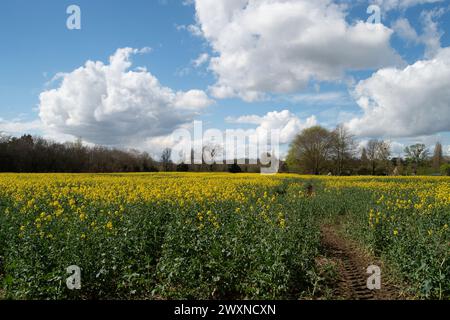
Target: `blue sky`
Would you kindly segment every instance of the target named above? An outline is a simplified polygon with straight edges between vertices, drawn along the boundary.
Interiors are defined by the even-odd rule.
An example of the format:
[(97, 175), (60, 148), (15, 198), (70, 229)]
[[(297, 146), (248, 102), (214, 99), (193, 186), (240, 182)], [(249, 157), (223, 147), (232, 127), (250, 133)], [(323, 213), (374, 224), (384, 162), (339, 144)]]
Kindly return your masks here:
[[(445, 49), (450, 46), (450, 14), (448, 1), (418, 0), (410, 6), (404, 6), (402, 0), (344, 1), (320, 0), (317, 6), (321, 10), (335, 4), (346, 4), (346, 8), (332, 7), (335, 13), (341, 14), (348, 29), (336, 49), (336, 56), (326, 43), (298, 43), (305, 35), (302, 30), (292, 34), (292, 45), (273, 37), (272, 29), (288, 26), (292, 17), (282, 12), (281, 1), (271, 0), (229, 8), (218, 0), (214, 10), (210, 10), (211, 0), (184, 1), (180, 0), (144, 1), (84, 0), (3, 0), (0, 6), (0, 132), (17, 135), (29, 132), (60, 140), (80, 137), (90, 143), (102, 143), (125, 147), (161, 148), (169, 132), (194, 120), (203, 120), (206, 126), (220, 129), (269, 127), (280, 126), (286, 131), (286, 145), (295, 132), (308, 125), (307, 118), (315, 117), (309, 124), (318, 123), (331, 128), (341, 122), (347, 123), (362, 141), (374, 136), (390, 139), (397, 151), (409, 143), (422, 141), (433, 145), (438, 139), (450, 148), (450, 122), (446, 125), (445, 120), (450, 118), (450, 101), (442, 86), (450, 78), (444, 69), (436, 87), (428, 87), (426, 78), (411, 79), (411, 90), (430, 103), (428, 107), (438, 114), (436, 118), (420, 116), (413, 99), (401, 100), (401, 92), (409, 92), (396, 79), (403, 77), (409, 79), (404, 70), (420, 61), (438, 61), (450, 66)], [(97, 107), (91, 104), (76, 112), (76, 121), (68, 116), (84, 99), (78, 101), (77, 90), (88, 90), (89, 85), (79, 87), (79, 78), (72, 77), (65, 88), (61, 88), (63, 76), (52, 82), (57, 73), (69, 75), (89, 61), (99, 61), (107, 65), (110, 57), (120, 48), (152, 48), (148, 53), (128, 53), (124, 59), (132, 64), (125, 72), (142, 67), (174, 95), (197, 90), (197, 102), (188, 101), (189, 108), (183, 106), (179, 116), (173, 119), (161, 110), (181, 103), (177, 97), (169, 97), (153, 102), (154, 92), (150, 87), (148, 96), (139, 89), (128, 88), (129, 99), (155, 103), (147, 124), (161, 129), (139, 131), (132, 120), (123, 121), (123, 112), (114, 116), (111, 105), (99, 107), (105, 115), (101, 120), (97, 116), (81, 117)], [(364, 22), (368, 19), (367, 6), (378, 3), (382, 13), (381, 22), (392, 34), (382, 40), (383, 30), (368, 36), (380, 36), (380, 40), (364, 44), (357, 43), (359, 29), (353, 28), (359, 20)], [(68, 30), (66, 8), (73, 3), (81, 8), (81, 30)], [(273, 48), (257, 44), (247, 48), (243, 33), (256, 32), (258, 38), (272, 40)], [(121, 126), (116, 139), (98, 138), (111, 125)], [(147, 105), (131, 105), (126, 114), (136, 112), (136, 118), (148, 114)], [(375, 78), (375, 72), (392, 67), (398, 68), (398, 76)], [(303, 13), (298, 12), (299, 26), (308, 30), (308, 23), (317, 23), (313, 30), (321, 30), (320, 23), (309, 21)], [(277, 16), (261, 16), (265, 3), (278, 7)], [(234, 10), (237, 18), (222, 21), (216, 20), (227, 10)], [(402, 110), (383, 117), (383, 110), (390, 110), (394, 102), (401, 105)], [(358, 99), (375, 100), (370, 110), (363, 109)], [(70, 92), (74, 106), (58, 105)], [(412, 113), (418, 114), (412, 121), (418, 125), (397, 119)], [(288, 56), (293, 46), (292, 61), (285, 62), (275, 55)], [(326, 16), (323, 24), (339, 23), (340, 19)], [(198, 67), (194, 61), (203, 53), (208, 58)], [(234, 30), (239, 41), (229, 40), (230, 34), (221, 30)], [(322, 59), (302, 53), (317, 49)], [(409, 33), (399, 27), (400, 21), (409, 23)], [(212, 88), (227, 89), (234, 93), (218, 94)], [(244, 121), (243, 116), (259, 116), (255, 121)], [(288, 77), (292, 77), (281, 90), (278, 84)], [(82, 93), (96, 102), (95, 92)], [(387, 123), (396, 123), (398, 130), (389, 130)], [(440, 44), (430, 50), (434, 36)], [(121, 79), (113, 87), (121, 93)], [(41, 93), (57, 90), (43, 99)], [(393, 52), (403, 60), (394, 62)], [(435, 24), (434, 30), (427, 30), (431, 22)], [(238, 55), (232, 50), (231, 46), (238, 46)], [(355, 97), (354, 93), (358, 85), (361, 90)], [(250, 18), (256, 19), (254, 24), (247, 24)], [(425, 72), (434, 72), (431, 65)], [(293, 1), (294, 6), (305, 0)], [(218, 58), (214, 67), (212, 57)], [(365, 58), (373, 50), (373, 57)], [(377, 84), (386, 82), (381, 89)], [(291, 72), (297, 66), (300, 71)], [(411, 36), (412, 27), (416, 34)]]
[[(171, 1), (166, 6), (157, 1), (109, 1), (105, 0), (85, 1), (41, 0), (37, 1), (19, 0), (3, 2), (0, 14), (0, 36), (2, 40), (1, 79), (2, 115), (14, 117), (21, 113), (30, 113), (32, 107), (38, 104), (38, 95), (45, 87), (45, 83), (58, 72), (68, 72), (84, 64), (85, 60), (97, 60), (106, 61), (117, 48), (128, 47), (136, 48), (151, 47), (155, 50), (149, 55), (135, 58), (135, 65), (146, 66), (166, 85), (181, 89), (187, 89), (191, 86), (204, 86), (208, 83), (203, 77), (187, 77), (183, 79), (176, 76), (176, 71), (188, 65), (193, 58), (201, 51), (202, 42), (185, 32), (179, 32), (176, 28), (176, 24), (189, 24), (193, 22), (194, 9)], [(82, 29), (78, 31), (66, 29), (66, 8), (75, 2), (82, 9)]]

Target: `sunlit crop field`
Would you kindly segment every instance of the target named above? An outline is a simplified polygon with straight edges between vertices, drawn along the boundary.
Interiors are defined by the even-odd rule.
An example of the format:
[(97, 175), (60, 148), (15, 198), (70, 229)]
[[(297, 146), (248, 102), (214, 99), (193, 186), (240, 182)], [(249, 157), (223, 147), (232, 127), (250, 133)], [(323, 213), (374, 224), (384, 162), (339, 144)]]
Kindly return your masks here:
[[(3, 298), (62, 299), (85, 299), (100, 298), (123, 299), (169, 299), (176, 298), (199, 299), (271, 298), (278, 299), (313, 297), (318, 280), (315, 260), (320, 253), (320, 225), (338, 221), (348, 235), (389, 265), (412, 296), (419, 298), (450, 298), (450, 178), (423, 178), (317, 177), (290, 175), (174, 174), (58, 175), (48, 174), (24, 175), (2, 174), (0, 178), (0, 278)], [(67, 266), (78, 265), (82, 271), (81, 290), (69, 290), (66, 285)], [(311, 195), (305, 187), (310, 184), (315, 185)]]

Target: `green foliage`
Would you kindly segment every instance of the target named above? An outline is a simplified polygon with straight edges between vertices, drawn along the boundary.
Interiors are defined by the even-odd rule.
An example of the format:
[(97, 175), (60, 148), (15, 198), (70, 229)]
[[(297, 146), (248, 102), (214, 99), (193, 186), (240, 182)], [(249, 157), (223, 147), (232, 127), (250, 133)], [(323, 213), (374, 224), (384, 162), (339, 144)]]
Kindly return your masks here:
[[(36, 212), (22, 212), (17, 202), (0, 193), (0, 289), (11, 299), (279, 299), (310, 297), (315, 293), (326, 291), (324, 284), (330, 281), (336, 271), (333, 265), (316, 265), (320, 247), (320, 225), (329, 222), (342, 223), (347, 234), (381, 258), (398, 273), (412, 294), (420, 298), (441, 299), (450, 297), (450, 276), (448, 196), (448, 178), (353, 178), (277, 176), (277, 183), (269, 185), (240, 183), (233, 191), (236, 197), (225, 194), (215, 200), (183, 202), (169, 200), (124, 202), (120, 214), (112, 204), (100, 202), (84, 202), (81, 196), (73, 206), (77, 210), (81, 208), (96, 224), (81, 223), (79, 212), (69, 212), (60, 219), (54, 219), (38, 229), (46, 232), (41, 237), (35, 228), (42, 211), (51, 211), (48, 199), (38, 198), (32, 207)], [(71, 291), (66, 288), (66, 267), (78, 264), (82, 269), (82, 290)], [(207, 175), (198, 177), (199, 185), (206, 184)], [(27, 203), (30, 196), (18, 194)], [(234, 175), (220, 177), (222, 183)], [(167, 175), (165, 182), (178, 177)], [(314, 186), (307, 192), (308, 185)]]
[[(85, 209), (88, 216), (95, 217), (96, 225), (103, 226), (97, 231), (89, 232), (76, 214), (67, 215), (67, 219), (55, 219), (46, 227), (51, 228), (53, 237), (38, 236), (30, 229), (19, 232), (21, 226), (33, 224), (28, 214), (6, 213), (0, 204), (0, 257), (5, 261), (3, 279), (0, 271), (0, 287), (4, 288), (8, 299), (132, 299), (136, 298), (209, 299), (243, 298), (254, 299), (277, 299), (303, 295), (310, 291), (312, 283), (311, 273), (319, 244), (318, 217), (306, 200), (291, 197), (304, 189), (302, 184), (296, 184), (295, 189), (290, 189), (290, 183), (285, 182), (274, 188), (257, 186), (244, 203), (227, 200), (207, 204), (194, 203), (181, 205), (168, 201), (126, 204), (123, 212), (114, 221), (111, 230), (104, 228), (111, 218), (102, 213), (117, 210), (101, 202), (91, 203)], [(66, 268), (71, 265), (80, 265), (82, 273), (82, 289), (71, 291), (66, 286)], [(43, 199), (37, 206), (47, 206), (47, 202)], [(0, 195), (0, 203), (10, 201)], [(196, 212), (203, 214), (200, 222)], [(243, 186), (240, 192), (247, 192)]]
[(440, 169), (441, 170), (441, 174), (443, 175), (450, 176), (450, 163), (446, 163), (448, 164), (443, 164)]
[[(322, 196), (322, 202), (334, 203), (338, 206), (345, 207), (347, 214), (340, 217), (339, 221), (345, 225), (346, 232), (377, 255), (383, 258), (408, 286), (409, 293), (419, 298), (438, 299), (448, 298), (450, 294), (450, 253), (448, 249), (449, 237), (448, 227), (450, 220), (447, 214), (449, 208), (433, 205), (432, 209), (420, 206), (423, 200), (417, 198), (408, 188), (385, 191), (377, 191), (373, 192), (355, 187), (341, 190), (341, 196), (337, 200), (335, 191)], [(396, 203), (397, 199), (405, 202)]]
[(228, 172), (231, 173), (241, 173), (242, 171), (241, 167), (238, 164), (234, 163), (228, 166)]
[(185, 164), (186, 163), (181, 163), (176, 166), (176, 171), (179, 172), (188, 172), (189, 170), (189, 165)]

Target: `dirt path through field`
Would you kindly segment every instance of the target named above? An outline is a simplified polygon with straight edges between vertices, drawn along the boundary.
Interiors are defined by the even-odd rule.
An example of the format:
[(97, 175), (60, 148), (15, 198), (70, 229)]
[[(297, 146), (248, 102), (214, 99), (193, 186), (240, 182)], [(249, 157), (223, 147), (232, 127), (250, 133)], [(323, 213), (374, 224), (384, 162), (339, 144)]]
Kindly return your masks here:
[[(333, 297), (337, 299), (364, 300), (393, 300), (400, 298), (395, 288), (390, 285), (383, 276), (383, 268), (380, 261), (363, 253), (356, 245), (340, 236), (337, 231), (337, 227), (331, 226), (322, 226), (322, 247), (323, 253), (327, 259), (331, 260), (337, 266), (338, 276), (336, 286), (333, 293)], [(381, 278), (381, 290), (369, 290), (367, 286), (367, 279), (371, 276), (367, 273), (367, 268), (372, 265), (380, 266), (382, 271)]]

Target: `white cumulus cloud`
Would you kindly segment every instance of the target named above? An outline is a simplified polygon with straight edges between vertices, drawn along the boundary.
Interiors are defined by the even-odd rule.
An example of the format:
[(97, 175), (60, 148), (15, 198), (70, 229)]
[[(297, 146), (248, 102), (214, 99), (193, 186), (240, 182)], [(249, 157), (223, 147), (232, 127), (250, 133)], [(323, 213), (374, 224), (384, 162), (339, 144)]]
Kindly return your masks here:
[(351, 129), (360, 136), (377, 136), (410, 137), (421, 135), (428, 135), (440, 132), (450, 131), (450, 47), (440, 50), (433, 59), (419, 61), (403, 69), (382, 69), (375, 73), (369, 79), (362, 81), (356, 86), (354, 94), (357, 102), (364, 112), (362, 117), (351, 120), (348, 124)]
[(375, 3), (376, 4), (380, 6), (386, 11), (398, 9), (402, 10), (418, 5), (430, 3), (437, 3), (445, 1), (443, 0), (376, 0)]
[(210, 90), (215, 97), (222, 98), (238, 96), (248, 101), (262, 99), (268, 93), (293, 93), (305, 87), (312, 81), (334, 81), (341, 80), (347, 70), (364, 70), (396, 65), (402, 61), (390, 45), (392, 30), (380, 24), (375, 25), (360, 21), (350, 24), (346, 21), (345, 6), (339, 5), (330, 0), (195, 0), (198, 27), (213, 49), (215, 53), (210, 62), (210, 68), (217, 77), (217, 82)]
[(46, 128), (60, 134), (64, 134), (79, 137), (88, 142), (109, 145), (128, 145), (149, 138), (168, 134), (181, 125), (189, 122), (204, 108), (213, 103), (204, 92), (199, 90), (181, 91), (177, 92), (160, 84), (157, 78), (144, 68), (130, 70), (132, 64), (130, 60), (131, 55), (139, 53), (148, 52), (148, 49), (140, 50), (129, 48), (120, 48), (109, 58), (109, 65), (99, 61), (87, 61), (85, 65), (71, 72), (58, 75), (61, 83), (57, 88), (42, 92), (40, 96), (39, 115)]
[(408, 19), (404, 18), (400, 18), (393, 23), (393, 28), (401, 38), (411, 43), (417, 44), (421, 44), (425, 46), (425, 58), (432, 58), (441, 48), (441, 39), (443, 32), (439, 28), (439, 24), (434, 20), (441, 17), (446, 11), (446, 9), (438, 9), (427, 11), (423, 11), (420, 18), (423, 28), (423, 32), (420, 36), (411, 25)]
[(34, 134), (35, 132), (39, 132), (43, 128), (41, 121), (37, 120), (24, 121), (20, 119), (7, 120), (0, 118), (0, 134), (7, 135), (20, 135), (26, 133), (30, 134), (30, 133)]
[(198, 68), (199, 67), (203, 65), (208, 62), (209, 58), (209, 54), (205, 53), (202, 53), (192, 62), (194, 66)]
[(291, 142), (295, 136), (303, 130), (303, 129), (317, 125), (317, 120), (314, 115), (303, 121), (288, 110), (284, 110), (279, 112), (277, 111), (270, 112), (263, 116), (251, 115), (242, 116), (237, 118), (228, 118), (226, 122), (232, 123), (257, 125), (256, 132), (258, 134), (264, 134), (273, 130), (280, 130), (280, 143), (285, 144)]

